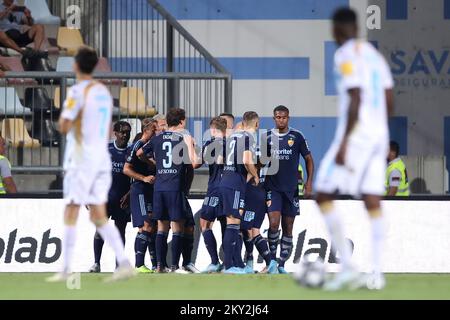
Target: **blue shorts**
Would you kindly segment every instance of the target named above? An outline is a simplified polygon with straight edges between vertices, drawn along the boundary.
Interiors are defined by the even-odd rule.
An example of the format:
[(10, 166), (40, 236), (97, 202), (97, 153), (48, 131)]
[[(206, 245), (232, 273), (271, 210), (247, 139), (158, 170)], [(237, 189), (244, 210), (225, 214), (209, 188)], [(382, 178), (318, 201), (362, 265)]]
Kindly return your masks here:
[(202, 219), (212, 222), (214, 221), (220, 216), (224, 215), (222, 209), (220, 198), (220, 191), (219, 189), (215, 189), (211, 191), (208, 190), (208, 193), (207, 193), (202, 207), (201, 216)]
[(186, 227), (190, 227), (195, 226), (195, 222), (193, 212), (188, 200), (186, 196), (185, 198), (185, 202), (184, 206), (185, 214), (185, 220), (186, 218), (185, 225)]
[(295, 191), (289, 192), (283, 191), (267, 190), (266, 199), (267, 201), (271, 201), (271, 205), (268, 208), (268, 213), (277, 211), (281, 212), (281, 215), (286, 216), (294, 217), (300, 214), (299, 201), (298, 195)]
[(168, 221), (178, 221), (186, 219), (186, 214), (187, 210), (186, 205), (186, 198), (183, 192), (177, 191), (155, 191), (153, 198), (153, 218), (157, 220)]
[(241, 212), (244, 213), (245, 203), (245, 192), (225, 187), (220, 187), (220, 201), (222, 205), (223, 215), (230, 216), (230, 215), (235, 218), (241, 219)]
[(120, 199), (109, 199), (107, 203), (107, 215), (113, 220), (131, 222), (130, 209), (129, 207), (124, 209), (120, 208)]
[(252, 185), (247, 185), (245, 197), (245, 213), (242, 219), (241, 224), (241, 230), (249, 230), (253, 228), (260, 229), (264, 220), (266, 213), (267, 209), (266, 204), (266, 195), (265, 190), (260, 187), (256, 187)]
[(130, 190), (130, 206), (132, 218), (133, 226), (139, 228), (143, 227), (145, 221), (151, 223), (151, 218), (153, 199), (153, 186), (151, 185), (140, 182), (132, 182)]

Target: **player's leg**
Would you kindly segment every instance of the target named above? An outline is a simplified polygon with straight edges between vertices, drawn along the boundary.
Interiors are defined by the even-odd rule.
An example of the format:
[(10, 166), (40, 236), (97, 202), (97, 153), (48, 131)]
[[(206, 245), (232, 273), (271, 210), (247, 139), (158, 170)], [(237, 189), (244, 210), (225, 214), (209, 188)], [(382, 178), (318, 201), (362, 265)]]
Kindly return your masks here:
[(138, 228), (134, 244), (135, 258), (135, 267), (139, 273), (149, 273), (152, 271), (145, 266), (145, 254), (147, 250), (149, 241), (148, 236), (150, 233), (147, 231), (150, 229), (148, 219), (148, 215), (147, 204), (145, 194), (144, 185), (138, 182), (134, 182), (131, 186), (130, 195), (130, 208), (132, 216), (133, 227)]
[(222, 199), (223, 197), (222, 207), (223, 211), (226, 216), (227, 226), (225, 231), (223, 243), (224, 255), (224, 273), (245, 273), (245, 270), (234, 267), (234, 257), (236, 249), (236, 245), (239, 239), (241, 216), (244, 211), (243, 206), (240, 205), (244, 196), (239, 191), (226, 188), (222, 188)]
[(64, 235), (62, 241), (62, 251), (64, 255), (63, 262), (63, 266), (62, 271), (46, 279), (46, 281), (51, 282), (56, 282), (65, 281), (70, 273), (72, 264), (73, 254), (74, 249), (76, 240), (76, 224), (78, 217), (80, 206), (75, 204), (69, 204), (65, 206), (64, 219)]
[(172, 253), (171, 270), (173, 272), (177, 271), (179, 268), (179, 261), (181, 256), (182, 250), (183, 240), (184, 226), (185, 222), (184, 219), (180, 219), (182, 220), (171, 221), (172, 237), (172, 245), (171, 249)]
[(234, 267), (239, 268), (245, 268), (245, 265), (243, 260), (242, 257), (243, 237), (242, 230), (239, 231), (238, 236), (236, 243), (233, 256), (233, 263)]
[(380, 203), (381, 201), (381, 197), (376, 195), (364, 195), (363, 198), (366, 208), (369, 214), (371, 223), (372, 251), (372, 258), (373, 274), (369, 280), (367, 284), (370, 289), (381, 289), (385, 286), (385, 282), (384, 277), (382, 274), (382, 257), (384, 234), (384, 221), (383, 217)]
[(279, 272), (285, 274), (287, 273), (284, 268), (286, 262), (289, 258), (292, 252), (293, 244), (293, 239), (292, 232), (295, 219), (295, 216), (282, 215), (282, 231), (281, 246), (279, 264)]
[(134, 269), (131, 265), (126, 256), (124, 246), (119, 231), (116, 226), (109, 221), (106, 215), (106, 205), (102, 204), (90, 204), (90, 217), (97, 229), (97, 231), (104, 240), (114, 251), (118, 267), (112, 276), (104, 280), (108, 282), (129, 278), (135, 275)]
[(183, 266), (183, 270), (193, 273), (199, 273), (201, 272), (197, 269), (192, 261), (192, 254), (194, 246), (194, 242), (195, 222), (191, 207), (188, 200), (186, 196), (184, 200), (185, 212), (185, 218), (186, 218), (184, 227), (183, 242), (182, 248)]
[(94, 255), (94, 264), (89, 270), (90, 273), (97, 273), (101, 271), (100, 263), (103, 245), (104, 245), (104, 242), (99, 233), (96, 230), (93, 241)]
[(64, 216), (64, 226), (65, 224), (64, 233), (63, 244), (62, 246), (64, 254), (63, 267), (63, 272), (66, 273), (70, 272), (71, 264), (72, 266), (73, 253), (75, 245), (76, 239), (76, 225), (79, 213), (80, 206), (75, 204), (70, 204), (66, 206)]
[(168, 248), (167, 243), (168, 234), (170, 226), (169, 216), (163, 200), (163, 193), (155, 191), (153, 197), (153, 219), (157, 220), (157, 232), (155, 246), (156, 244), (157, 270), (158, 273), (163, 273), (168, 271), (166, 258), (167, 258), (167, 252)]
[(172, 257), (171, 265), (170, 267), (173, 273), (179, 269), (179, 263), (182, 251), (183, 245), (183, 240), (184, 228), (186, 220), (185, 198), (183, 192), (163, 192), (164, 202), (168, 209), (169, 217), (171, 223), (172, 235), (171, 249)]
[(147, 218), (147, 222), (149, 226), (146, 228), (147, 233), (148, 247), (148, 251), (152, 265), (152, 270), (156, 270), (157, 266), (156, 249), (156, 238), (158, 229), (157, 222), (157, 221), (153, 219), (153, 215), (154, 214), (150, 213)]
[(267, 194), (267, 202), (269, 222), (268, 239), (269, 247), (273, 257), (271, 258), (276, 259), (277, 250), (280, 236), (280, 232), (279, 228), (280, 228), (281, 217), (282, 201), (281, 196), (278, 192), (274, 191), (269, 191)]
[(157, 272), (162, 273), (167, 272), (166, 265), (167, 267), (167, 260), (166, 262), (167, 252), (168, 249), (167, 244), (168, 234), (170, 226), (170, 220), (158, 220), (158, 229), (156, 239), (156, 246), (157, 268)]
[(385, 225), (381, 205), (381, 195), (384, 194), (384, 176), (383, 174), (386, 170), (385, 154), (387, 154), (388, 146), (382, 144), (382, 145), (374, 147), (374, 153), (370, 158), (361, 186), (361, 191), (366, 208), (369, 214), (371, 225), (372, 264), (373, 270), (373, 274), (367, 279), (366, 284), (369, 289), (382, 289), (385, 285), (385, 280), (382, 271), (382, 257), (385, 227)]
[(260, 273), (278, 274), (277, 262), (272, 257), (267, 240), (261, 236), (260, 231), (260, 227), (256, 227), (251, 230), (253, 243), (256, 248), (258, 252), (263, 258), (266, 264), (266, 266)]

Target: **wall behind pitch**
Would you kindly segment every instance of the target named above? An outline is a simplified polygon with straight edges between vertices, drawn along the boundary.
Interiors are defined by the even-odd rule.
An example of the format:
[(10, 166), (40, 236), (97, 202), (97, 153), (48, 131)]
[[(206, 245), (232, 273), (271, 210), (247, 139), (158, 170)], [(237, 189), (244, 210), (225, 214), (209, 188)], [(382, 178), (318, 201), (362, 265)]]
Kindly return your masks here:
[[(440, 201), (383, 201), (386, 219), (386, 239), (383, 254), (385, 272), (450, 272), (450, 261), (447, 256), (450, 251), (450, 239), (447, 234), (450, 229), (450, 202)], [(63, 233), (63, 200), (13, 199), (3, 199), (0, 203), (0, 211), (2, 215), (2, 223), (0, 227), (0, 272), (51, 272), (60, 270), (62, 261), (61, 240)], [(287, 271), (293, 271), (297, 262), (307, 253), (321, 255), (327, 262), (328, 270), (333, 271), (337, 269), (336, 258), (330, 253), (332, 244), (328, 236), (322, 219), (314, 202), (309, 200), (300, 202), (301, 214), (296, 220), (293, 233), (294, 239), (294, 250), (286, 265)], [(346, 236), (354, 243), (353, 260), (362, 271), (370, 271), (370, 226), (363, 209), (362, 203), (357, 201), (338, 201), (337, 206), (341, 209)], [(81, 212), (77, 230), (77, 238), (73, 268), (77, 272), (86, 272), (93, 263), (93, 238), (95, 230), (88, 218), (88, 213), (84, 207)], [(203, 269), (211, 262), (200, 233), (197, 229), (194, 255), (194, 259), (198, 268)], [(126, 253), (130, 260), (134, 263), (134, 241), (137, 230), (128, 225), (126, 233)], [(105, 245), (101, 262), (103, 271), (112, 271), (115, 265), (114, 256), (110, 248)], [(202, 204), (202, 200), (189, 200), (195, 213)], [(213, 230), (220, 246), (220, 225), (216, 224)], [(266, 217), (262, 229), (264, 237), (268, 226), (268, 222)], [(260, 258), (255, 266), (258, 271), (264, 267)], [(146, 263), (151, 266), (147, 254)], [(256, 249), (253, 254), (257, 257)]]

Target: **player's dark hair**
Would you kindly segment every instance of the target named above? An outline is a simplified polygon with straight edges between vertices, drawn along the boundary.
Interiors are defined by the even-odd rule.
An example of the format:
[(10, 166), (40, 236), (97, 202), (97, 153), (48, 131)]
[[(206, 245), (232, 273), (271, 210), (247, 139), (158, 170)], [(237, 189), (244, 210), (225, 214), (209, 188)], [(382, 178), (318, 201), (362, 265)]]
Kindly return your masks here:
[(276, 112), (285, 112), (289, 114), (289, 110), (286, 106), (282, 105), (278, 105), (280, 106), (275, 107), (273, 111), (274, 116)]
[(210, 123), (210, 127), (213, 127), (223, 132), (226, 131), (227, 127), (227, 123), (226, 119), (223, 118), (219, 116), (220, 117), (215, 117), (211, 119)]
[(78, 50), (74, 58), (77, 65), (80, 71), (85, 74), (92, 74), (98, 62), (98, 57), (97, 52), (92, 48), (87, 46), (83, 46), (78, 49)]
[(113, 129), (114, 132), (118, 132), (120, 131), (122, 127), (129, 127), (131, 130), (131, 126), (130, 123), (129, 123), (125, 121), (122, 120), (118, 121), (114, 124)]
[(234, 121), (235, 119), (235, 118), (233, 114), (229, 113), (222, 113), (218, 116), (221, 117), (228, 117), (233, 119)]
[(398, 156), (400, 151), (400, 147), (398, 143), (397, 142), (392, 140), (391, 142), (390, 140), (390, 149), (395, 152), (396, 156)]
[(141, 132), (137, 134), (136, 135), (134, 138), (132, 143), (134, 144), (135, 143), (142, 138), (143, 133)]
[(332, 20), (334, 24), (349, 25), (356, 25), (357, 21), (357, 16), (355, 11), (347, 7), (341, 7), (343, 8), (339, 8), (333, 13)]
[(243, 118), (243, 123), (245, 123), (247, 124), (253, 121), (258, 119), (259, 117), (257, 113), (253, 111), (248, 111), (244, 113)]
[(171, 127), (178, 126), (181, 122), (182, 121), (186, 119), (185, 112), (185, 110), (180, 108), (170, 108), (166, 116), (166, 119), (168, 127)]

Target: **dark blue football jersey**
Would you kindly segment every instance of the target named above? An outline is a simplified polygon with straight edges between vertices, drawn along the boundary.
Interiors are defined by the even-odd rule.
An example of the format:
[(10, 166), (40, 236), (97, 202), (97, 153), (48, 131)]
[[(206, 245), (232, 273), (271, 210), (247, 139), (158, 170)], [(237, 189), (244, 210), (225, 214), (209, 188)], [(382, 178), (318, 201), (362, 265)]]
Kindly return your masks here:
[(112, 182), (111, 187), (109, 191), (109, 201), (118, 201), (129, 191), (130, 187), (130, 178), (123, 173), (123, 168), (126, 161), (127, 155), (127, 148), (121, 149), (116, 146), (114, 142), (111, 142), (108, 147), (111, 158), (112, 164)]
[(256, 164), (256, 141), (252, 134), (244, 131), (238, 131), (229, 136), (226, 141), (226, 150), (224, 162), (225, 162), (220, 186), (241, 191), (245, 191), (246, 182), (248, 173), (243, 162), (243, 155), (245, 151), (251, 151), (255, 158), (254, 160)]
[(266, 147), (267, 155), (279, 161), (279, 170), (274, 174), (267, 174), (264, 182), (266, 189), (270, 190), (294, 192), (297, 190), (298, 184), (298, 166), (300, 159), (300, 155), (304, 158), (311, 153), (305, 138), (301, 132), (294, 129), (290, 128), (288, 132), (283, 134), (278, 133), (275, 129), (273, 129), (263, 136), (261, 141)]
[[(144, 176), (155, 175), (155, 170), (149, 164), (144, 162), (140, 160), (136, 154), (138, 150), (142, 148), (143, 147), (145, 143), (143, 141), (139, 140), (132, 145), (128, 148), (128, 155), (126, 161), (128, 163), (132, 165), (134, 171)], [(140, 182), (144, 183), (145, 182), (139, 181)]]
[[(202, 152), (203, 162), (208, 165), (209, 173), (208, 190), (212, 190), (219, 187), (224, 167), (223, 163), (223, 159), (226, 152), (225, 150), (226, 146), (226, 138), (216, 139), (214, 137), (210, 140), (206, 141), (202, 148)], [(220, 164), (217, 163), (220, 157), (222, 158)]]
[(150, 158), (154, 159), (156, 163), (156, 172), (155, 191), (184, 191), (186, 182), (186, 169), (184, 165), (190, 164), (187, 146), (183, 138), (183, 134), (178, 132), (166, 131), (159, 135), (155, 136), (147, 143), (143, 149), (144, 153)]

